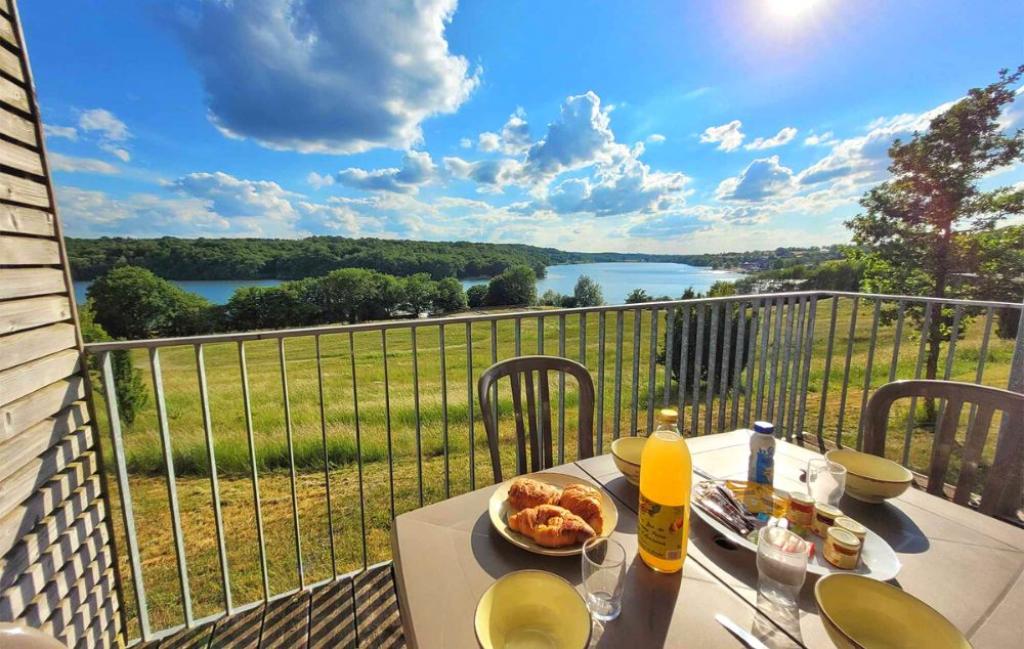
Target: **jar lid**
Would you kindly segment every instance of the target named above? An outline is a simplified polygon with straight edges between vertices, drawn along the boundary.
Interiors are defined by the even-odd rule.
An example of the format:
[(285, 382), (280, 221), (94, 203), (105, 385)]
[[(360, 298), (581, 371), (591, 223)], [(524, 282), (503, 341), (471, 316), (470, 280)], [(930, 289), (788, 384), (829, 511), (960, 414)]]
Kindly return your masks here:
[(833, 518), (841, 517), (843, 514), (841, 510), (837, 508), (824, 503), (815, 503), (815, 512), (816, 514), (820, 513)]
[(847, 549), (856, 550), (861, 544), (860, 540), (851, 531), (837, 527), (830, 527), (827, 532), (827, 537), (836, 544)]
[(678, 413), (676, 408), (662, 408), (657, 411), (656, 421), (667, 423), (676, 423), (678, 420)]
[(771, 422), (763, 421), (755, 421), (753, 429), (755, 433), (766, 434), (774, 435), (774, 426)]
[(814, 505), (814, 499), (808, 495), (802, 492), (795, 491), (790, 493), (790, 497), (792, 501), (799, 503), (803, 505)]
[(836, 526), (849, 531), (858, 536), (862, 536), (867, 533), (867, 528), (856, 520), (846, 516), (842, 516), (837, 518), (836, 518), (834, 522)]

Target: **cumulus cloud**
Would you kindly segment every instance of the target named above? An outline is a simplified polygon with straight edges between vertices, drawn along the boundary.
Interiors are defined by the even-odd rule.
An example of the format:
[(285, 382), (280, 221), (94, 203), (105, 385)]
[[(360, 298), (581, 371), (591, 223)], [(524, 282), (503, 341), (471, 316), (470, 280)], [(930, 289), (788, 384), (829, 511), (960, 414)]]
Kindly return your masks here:
[(220, 217), (230, 219), (238, 219), (246, 223), (257, 223), (262, 227), (272, 231), (289, 230), (298, 216), (292, 202), (298, 195), (285, 190), (273, 181), (240, 179), (222, 172), (206, 173), (189, 173), (168, 183), (167, 187), (179, 195), (205, 201), (211, 211)]
[(471, 139), (463, 137), (459, 141), (459, 146), (464, 149), (468, 149), (472, 147), (473, 143)]
[(701, 135), (699, 140), (703, 143), (718, 143), (717, 150), (732, 151), (740, 147), (745, 135), (741, 130), (742, 124), (741, 120), (732, 120), (731, 122), (718, 126), (708, 127)]
[(819, 134), (813, 132), (806, 137), (803, 142), (804, 146), (825, 146), (834, 144), (836, 141), (832, 131), (826, 131)]
[(232, 223), (213, 212), (206, 201), (193, 198), (169, 198), (146, 193), (133, 195), (123, 198), (112, 197), (104, 192), (63, 185), (58, 185), (56, 191), (64, 222), (69, 234), (78, 235), (112, 234), (142, 236), (150, 235), (193, 234), (200, 232), (222, 235), (229, 233)]
[(432, 181), (436, 175), (436, 166), (427, 152), (419, 151), (408, 151), (403, 157), (401, 168), (386, 168), (371, 170), (366, 170), (359, 168), (345, 168), (333, 176), (322, 176), (314, 172), (308, 176), (307, 180), (317, 188), (337, 182), (348, 187), (373, 191), (382, 191), (414, 194), (419, 191), (419, 187)]
[(70, 156), (54, 152), (49, 154), (48, 158), (51, 170), (57, 171), (75, 173), (117, 174), (120, 170), (115, 166), (99, 159)]
[(96, 108), (83, 111), (80, 115), (78, 125), (83, 131), (97, 132), (105, 141), (120, 142), (127, 140), (131, 135), (126, 124), (109, 111), (101, 108)]
[(787, 193), (794, 189), (794, 174), (792, 169), (781, 165), (777, 155), (752, 161), (738, 176), (725, 179), (718, 186), (715, 196), (720, 200), (761, 201)]
[(479, 134), (478, 139), (478, 147), (481, 151), (490, 152), (497, 151), (501, 146), (501, 140), (499, 134), (492, 132), (484, 132)]
[(47, 124), (43, 125), (45, 136), (49, 138), (62, 138), (70, 140), (77, 140), (78, 133), (75, 127), (71, 126), (63, 126)]
[(652, 144), (659, 144), (665, 142), (666, 138), (663, 134), (655, 133), (650, 135), (646, 138), (646, 142)]
[(652, 212), (666, 209), (683, 203), (685, 198), (684, 189), (690, 178), (679, 172), (652, 172), (648, 166), (632, 155), (621, 157), (617, 163), (600, 167), (593, 179), (583, 178), (572, 178), (564, 180), (553, 187), (547, 198), (547, 204), (558, 213), (589, 213), (598, 216), (608, 216), (639, 212)]
[(549, 124), (544, 138), (528, 148), (525, 165), (525, 173), (534, 180), (548, 180), (564, 172), (603, 162), (611, 162), (613, 157), (622, 154), (625, 145), (617, 144), (610, 128), (609, 110), (601, 108), (601, 100), (592, 90), (584, 94), (568, 97), (562, 105), (558, 119)]
[(179, 12), (173, 20), (202, 78), (211, 120), (226, 136), (251, 138), (267, 147), (308, 152), (354, 153), (377, 147), (408, 149), (422, 141), (421, 122), (434, 115), (453, 113), (466, 101), (479, 82), (480, 70), (471, 71), (466, 58), (450, 53), (444, 30), (455, 12), (456, 0), (350, 0), (342, 3), (319, 0), (234, 0), (233, 2), (202, 2), (194, 13)]
[(796, 137), (798, 130), (793, 127), (784, 127), (775, 135), (769, 138), (759, 137), (744, 146), (745, 150), (764, 150), (781, 146), (789, 143)]
[(513, 159), (498, 159), (470, 162), (458, 157), (446, 157), (442, 160), (446, 170), (455, 178), (465, 180), (471, 180), (481, 185), (480, 191), (495, 193), (500, 193), (506, 185), (522, 182), (523, 164)]

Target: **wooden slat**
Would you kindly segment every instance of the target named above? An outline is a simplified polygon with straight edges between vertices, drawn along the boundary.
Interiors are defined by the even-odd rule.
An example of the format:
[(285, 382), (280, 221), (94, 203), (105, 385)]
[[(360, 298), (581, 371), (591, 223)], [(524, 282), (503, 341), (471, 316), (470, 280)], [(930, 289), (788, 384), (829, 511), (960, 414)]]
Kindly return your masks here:
[(24, 87), (19, 84), (10, 81), (4, 78), (0, 77), (0, 101), (5, 103), (26, 113), (30, 113), (30, 107), (27, 93)]
[(31, 328), (68, 320), (72, 318), (70, 301), (64, 296), (50, 296), (0, 302), (0, 336)]
[(39, 627), (44, 633), (58, 638), (62, 636), (72, 620), (77, 609), (88, 601), (95, 611), (99, 609), (103, 598), (109, 595), (114, 577), (114, 572), (110, 567), (101, 572), (99, 567), (103, 564), (102, 556), (90, 566), (87, 571), (72, 588), (68, 595), (53, 612), (50, 618)]
[(339, 647), (350, 648), (356, 647), (355, 638), (355, 624), (353, 602), (353, 583), (351, 577), (344, 577), (314, 591), (312, 595), (308, 646), (312, 649), (323, 649)]
[(0, 561), (0, 592), (13, 583), (29, 568), (30, 564), (36, 561), (48, 547), (86, 511), (100, 495), (100, 476), (93, 476), (64, 500), (54, 512), (47, 516), (17, 543)]
[(119, 625), (119, 612), (120, 608), (116, 595), (105, 599), (100, 610), (92, 613), (92, 618), (83, 622), (83, 633), (79, 636), (70, 637), (65, 640), (69, 646), (73, 646), (77, 649), (104, 649), (123, 646), (118, 644), (115, 639)]
[(58, 604), (60, 597), (64, 596), (85, 572), (85, 568), (109, 541), (109, 537), (106, 526), (100, 525), (71, 553), (66, 555), (64, 549), (59, 545), (65, 536), (47, 552), (51, 550), (58, 569), (43, 570), (44, 561), (33, 565), (16, 584), (10, 587), (0, 595), (0, 619), (13, 619), (20, 616), (33, 601), (37, 602), (37, 615), (45, 620)]
[(17, 48), (18, 47), (18, 43), (12, 23), (7, 17), (0, 16), (0, 40), (2, 40)]
[[(0, 164), (33, 174), (38, 175), (43, 175), (42, 161), (38, 152), (6, 141), (0, 140)], [(2, 56), (0, 56), (0, 70), (3, 70), (2, 61)], [(0, 48), (0, 52), (5, 51)]]
[(0, 208), (0, 232), (7, 232), (25, 235), (46, 236), (55, 236), (54, 217), (51, 213), (36, 209), (2, 204)]
[(79, 352), (75, 349), (61, 351), (16, 367), (0, 372), (0, 404), (5, 404), (27, 395), (54, 382), (78, 372), (80, 368), (79, 357)]
[(17, 177), (10, 174), (0, 173), (0, 198), (28, 205), (46, 208), (50, 207), (46, 186), (38, 182)]
[(77, 375), (60, 380), (0, 408), (0, 441), (8, 439), (33, 426), (63, 409), (73, 402), (85, 398), (84, 379)]
[[(47, 601), (45, 590), (52, 579), (76, 552), (104, 525), (105, 515), (101, 501), (95, 501), (94, 506), (73, 522), (57, 540), (43, 552), (40, 556), (18, 579), (16, 588), (20, 594), (30, 593), (29, 602), (19, 615), (28, 621), (30, 625), (37, 627), (50, 617), (54, 609), (60, 606), (60, 601)], [(68, 593), (73, 592), (76, 584), (85, 574), (69, 586)], [(82, 603), (80, 599), (74, 606)]]
[(220, 649), (258, 649), (261, 621), (263, 610), (259, 606), (216, 622), (210, 646)]
[(113, 593), (110, 575), (105, 580), (101, 578), (71, 616), (59, 625), (55, 624), (53, 635), (68, 646), (83, 646), (89, 648), (97, 646), (97, 640), (94, 636), (96, 626), (101, 628), (109, 622), (109, 616), (113, 614), (116, 609), (112, 607), (111, 601)]
[[(4, 48), (0, 48), (0, 71), (5, 73), (20, 81), (24, 81), (24, 78), (20, 62), (17, 56)], [(2, 5), (0, 5), (0, 10), (2, 10)]]
[(66, 293), (65, 277), (62, 271), (54, 268), (0, 268), (0, 300), (20, 298), (52, 294)]
[(310, 593), (305, 590), (294, 595), (276, 600), (266, 605), (265, 609), (259, 646), (260, 649), (306, 649), (308, 640), (308, 628), (310, 609)]
[(37, 524), (54, 511), (71, 494), (88, 481), (96, 477), (97, 460), (93, 451), (85, 454), (76, 462), (71, 464), (63, 473), (52, 478), (45, 486), (34, 493), (31, 498), (22, 503), (10, 513), (0, 518), (0, 554), (5, 554), (21, 538), (32, 530)]
[(4, 480), (30, 461), (55, 445), (68, 434), (88, 424), (88, 413), (84, 402), (76, 402), (54, 417), (47, 419), (19, 435), (0, 444), (0, 457), (4, 458), (0, 465), (0, 481)]
[(0, 0), (0, 11), (3, 11), (6, 15), (10, 16), (12, 12), (11, 13), (11, 8), (9, 0)]
[(5, 265), (14, 266), (34, 266), (57, 265), (61, 263), (58, 241), (50, 239), (12, 235), (0, 235), (0, 257)]
[(397, 600), (394, 589), (390, 563), (370, 568), (354, 577), (356, 616), (357, 631), (361, 646), (389, 646), (392, 638), (401, 637), (402, 629)]
[(59, 444), (41, 456), (31, 461), (10, 477), (0, 482), (0, 516), (5, 516), (32, 495), (33, 491), (44, 484), (56, 474), (60, 472), (93, 446), (92, 427), (86, 427), (69, 435)]
[(76, 346), (76, 333), (73, 325), (68, 323), (59, 323), (51, 325), (0, 337), (0, 371)]
[(28, 120), (7, 110), (0, 107), (0, 133), (33, 147), (39, 146), (33, 124)]

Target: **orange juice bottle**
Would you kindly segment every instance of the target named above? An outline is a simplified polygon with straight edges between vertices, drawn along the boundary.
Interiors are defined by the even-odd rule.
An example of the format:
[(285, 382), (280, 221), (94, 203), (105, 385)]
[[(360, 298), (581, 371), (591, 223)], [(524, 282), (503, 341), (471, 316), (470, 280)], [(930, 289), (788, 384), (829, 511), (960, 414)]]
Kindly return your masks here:
[(642, 559), (649, 567), (658, 572), (673, 573), (681, 570), (686, 553), (689, 525), (692, 462), (688, 446), (676, 427), (678, 415), (674, 409), (666, 409), (659, 412), (659, 426), (649, 437), (641, 457), (641, 465), (638, 528), (639, 552)]

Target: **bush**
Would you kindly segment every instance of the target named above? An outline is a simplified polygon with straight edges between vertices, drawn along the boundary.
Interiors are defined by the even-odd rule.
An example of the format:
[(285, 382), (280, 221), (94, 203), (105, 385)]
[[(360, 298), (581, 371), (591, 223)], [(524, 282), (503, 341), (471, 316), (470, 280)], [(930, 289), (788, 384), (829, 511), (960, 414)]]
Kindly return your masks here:
[(595, 282), (587, 275), (581, 275), (576, 282), (574, 289), (573, 298), (574, 306), (579, 307), (586, 307), (599, 306), (605, 303), (600, 285)]
[(460, 281), (452, 276), (441, 280), (436, 283), (433, 304), (433, 310), (437, 313), (450, 313), (462, 311), (467, 308), (467, 297)]
[(466, 292), (467, 303), (470, 308), (478, 308), (485, 305), (488, 292), (488, 284), (477, 284), (468, 288)]
[(512, 266), (490, 281), (485, 302), (488, 306), (530, 306), (536, 302), (536, 273), (528, 266), (519, 264)]
[[(137, 414), (145, 405), (148, 399), (148, 393), (139, 370), (135, 369), (128, 351), (122, 350), (111, 353), (111, 364), (114, 386), (121, 419), (129, 425), (133, 422)], [(80, 329), (85, 342), (103, 342), (113, 340), (102, 326), (95, 322), (93, 305), (90, 299), (79, 310)], [(91, 371), (90, 376), (94, 390), (109, 398), (97, 372), (96, 357), (90, 354), (88, 358)]]

